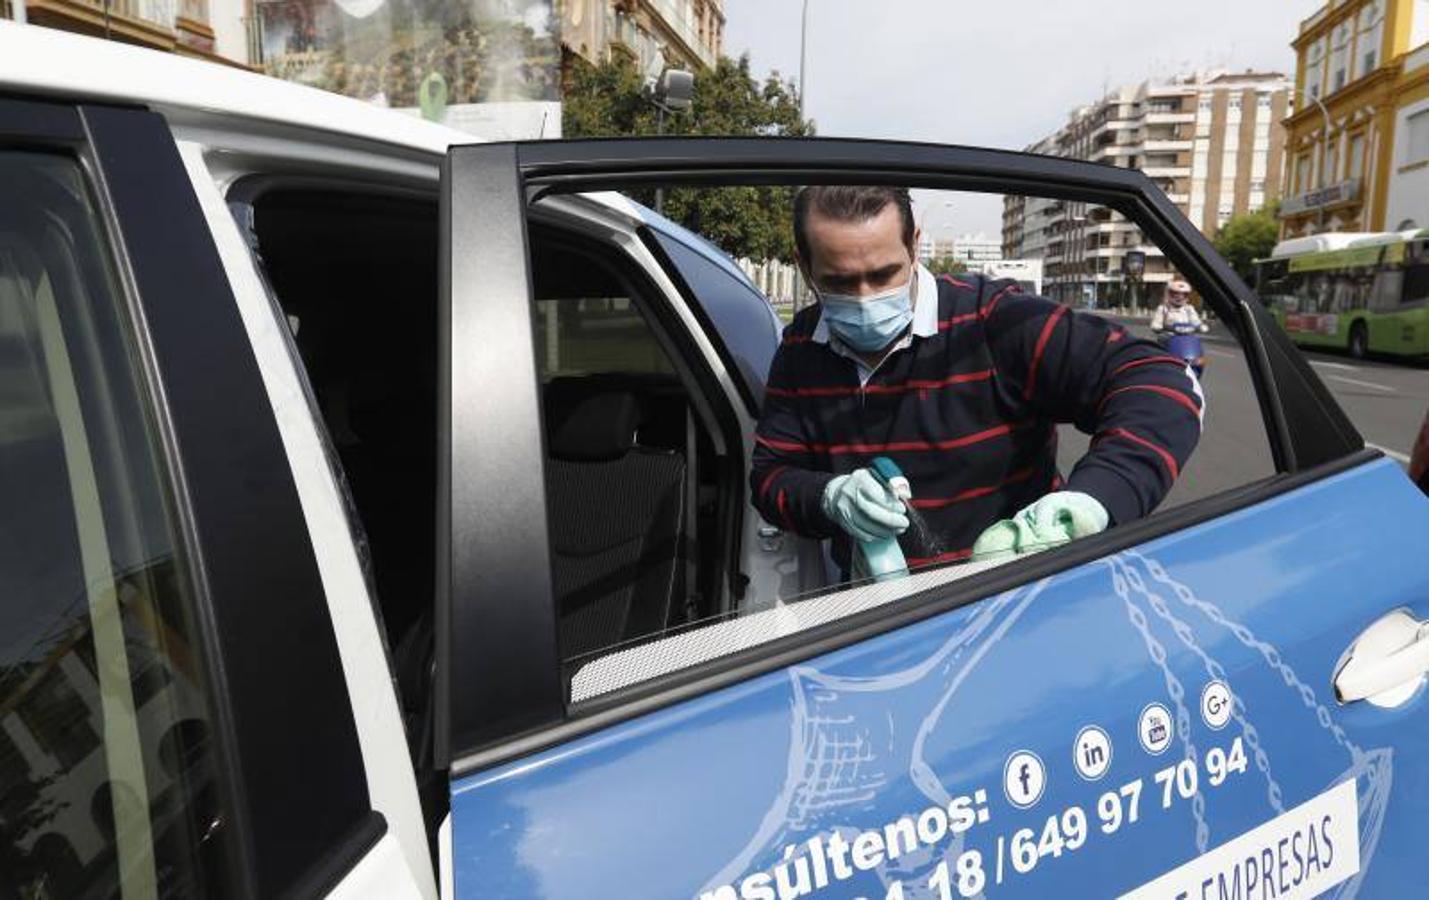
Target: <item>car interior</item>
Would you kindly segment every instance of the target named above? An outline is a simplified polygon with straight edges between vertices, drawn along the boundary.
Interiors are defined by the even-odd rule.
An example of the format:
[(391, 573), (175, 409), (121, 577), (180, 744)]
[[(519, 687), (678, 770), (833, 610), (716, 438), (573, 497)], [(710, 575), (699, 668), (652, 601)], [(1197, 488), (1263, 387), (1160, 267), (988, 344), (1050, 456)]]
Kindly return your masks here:
[[(708, 429), (692, 406), (688, 376), (671, 358), (678, 350), (651, 310), (651, 285), (599, 243), (549, 226), (531, 225), (536, 354), (542, 393), (548, 513), (560, 648), (567, 679), (582, 660), (616, 645), (648, 639), (716, 612), (727, 541), (705, 539), (718, 529), (725, 479)], [(241, 182), (229, 199), (290, 330), (345, 485), (400, 686), (415, 760), (429, 759), (434, 576), (436, 544), (438, 211), (434, 195)]]

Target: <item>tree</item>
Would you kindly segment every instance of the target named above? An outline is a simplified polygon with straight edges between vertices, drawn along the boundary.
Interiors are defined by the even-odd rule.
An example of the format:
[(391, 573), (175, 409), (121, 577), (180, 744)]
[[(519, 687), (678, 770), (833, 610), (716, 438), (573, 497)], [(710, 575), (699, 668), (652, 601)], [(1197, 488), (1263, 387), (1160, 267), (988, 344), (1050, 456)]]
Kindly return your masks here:
[(934, 275), (954, 275), (969, 271), (966, 264), (952, 256), (944, 255), (932, 259), (927, 263), (927, 267)]
[(1231, 217), (1218, 231), (1214, 241), (1215, 247), (1243, 279), (1250, 282), (1254, 274), (1253, 262), (1257, 259), (1268, 257), (1276, 244), (1279, 230), (1277, 215), (1278, 203), (1273, 203), (1261, 209)]
[[(696, 74), (691, 110), (665, 116), (664, 135), (805, 136), (813, 133), (812, 124), (800, 118), (795, 87), (772, 74), (761, 86), (751, 74), (748, 54), (737, 59), (721, 58), (713, 70)], [(734, 257), (792, 261), (791, 187), (745, 187), (719, 188), (673, 188), (665, 191), (664, 214), (714, 243)], [(563, 135), (568, 138), (655, 135), (658, 131), (658, 112), (645, 93), (642, 79), (633, 62), (621, 56), (598, 66), (574, 59), (563, 96)], [(639, 202), (654, 206), (653, 189), (638, 189), (627, 192)]]

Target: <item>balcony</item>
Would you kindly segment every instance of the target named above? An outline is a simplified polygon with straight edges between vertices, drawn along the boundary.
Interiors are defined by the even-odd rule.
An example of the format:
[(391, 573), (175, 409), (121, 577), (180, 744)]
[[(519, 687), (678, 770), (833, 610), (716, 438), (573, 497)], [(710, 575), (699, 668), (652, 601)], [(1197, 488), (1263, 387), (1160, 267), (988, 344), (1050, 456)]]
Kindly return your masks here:
[(159, 49), (173, 50), (176, 42), (175, 24), (178, 17), (175, 3), (162, 0), (111, 0), (106, 13), (105, 3), (94, 0), (29, 0), (26, 4), (27, 20), (32, 24), (95, 36), (108, 35), (114, 39)]
[(1144, 167), (1140, 170), (1150, 178), (1189, 178), (1191, 174), (1191, 168), (1188, 164), (1183, 166), (1152, 166)]
[(663, 26), (673, 33), (687, 52), (705, 68), (713, 68), (716, 62), (713, 52), (699, 36), (693, 17), (693, 10), (689, 0), (644, 0), (654, 15)]
[(1147, 125), (1160, 124), (1187, 124), (1194, 123), (1196, 116), (1195, 112), (1167, 111), (1153, 111), (1149, 110), (1144, 117)]
[(1161, 152), (1190, 152), (1193, 148), (1193, 140), (1189, 138), (1147, 138), (1144, 144), (1144, 148), (1148, 153)]

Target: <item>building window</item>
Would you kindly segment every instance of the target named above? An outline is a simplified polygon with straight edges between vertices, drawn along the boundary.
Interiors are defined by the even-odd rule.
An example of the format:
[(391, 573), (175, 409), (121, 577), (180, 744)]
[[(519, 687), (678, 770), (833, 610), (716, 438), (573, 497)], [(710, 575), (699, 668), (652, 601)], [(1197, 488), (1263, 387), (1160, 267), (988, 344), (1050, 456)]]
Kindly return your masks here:
[(1305, 192), (1309, 186), (1312, 166), (1310, 153), (1302, 153), (1297, 159), (1295, 173), (1295, 193), (1299, 194)]
[(1402, 160), (1402, 164), (1409, 164), (1429, 159), (1429, 108), (1408, 116), (1407, 123), (1407, 144), (1406, 157)]
[(1321, 186), (1333, 183), (1338, 172), (1338, 139), (1331, 139), (1325, 149), (1325, 161), (1321, 171), (1321, 177), (1320, 182)]
[(1307, 51), (1305, 66), (1304, 91), (1312, 100), (1317, 99), (1321, 95), (1324, 76), (1325, 50), (1325, 40), (1321, 38), (1313, 43)]
[(1378, 53), (1383, 37), (1384, 10), (1381, 2), (1375, 0), (1363, 8), (1359, 14), (1355, 77), (1359, 78), (1373, 71), (1378, 61)]
[(1330, 63), (1331, 83), (1330, 92), (1338, 91), (1347, 83), (1350, 46), (1351, 30), (1349, 23), (1343, 23), (1334, 30), (1333, 37), (1333, 43)]
[(1362, 173), (1364, 161), (1364, 136), (1359, 133), (1350, 138), (1346, 177), (1351, 178), (1359, 177)]

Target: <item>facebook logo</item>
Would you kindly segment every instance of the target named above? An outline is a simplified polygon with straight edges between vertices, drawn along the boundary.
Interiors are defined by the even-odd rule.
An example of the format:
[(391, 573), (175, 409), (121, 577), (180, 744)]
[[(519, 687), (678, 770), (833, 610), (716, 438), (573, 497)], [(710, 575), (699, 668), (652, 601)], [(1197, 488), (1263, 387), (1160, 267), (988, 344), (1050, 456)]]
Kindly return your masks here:
[(1041, 797), (1046, 785), (1046, 771), (1041, 759), (1030, 750), (1017, 750), (1008, 757), (1004, 769), (1004, 788), (1008, 801), (1015, 807), (1024, 809), (1033, 806)]

